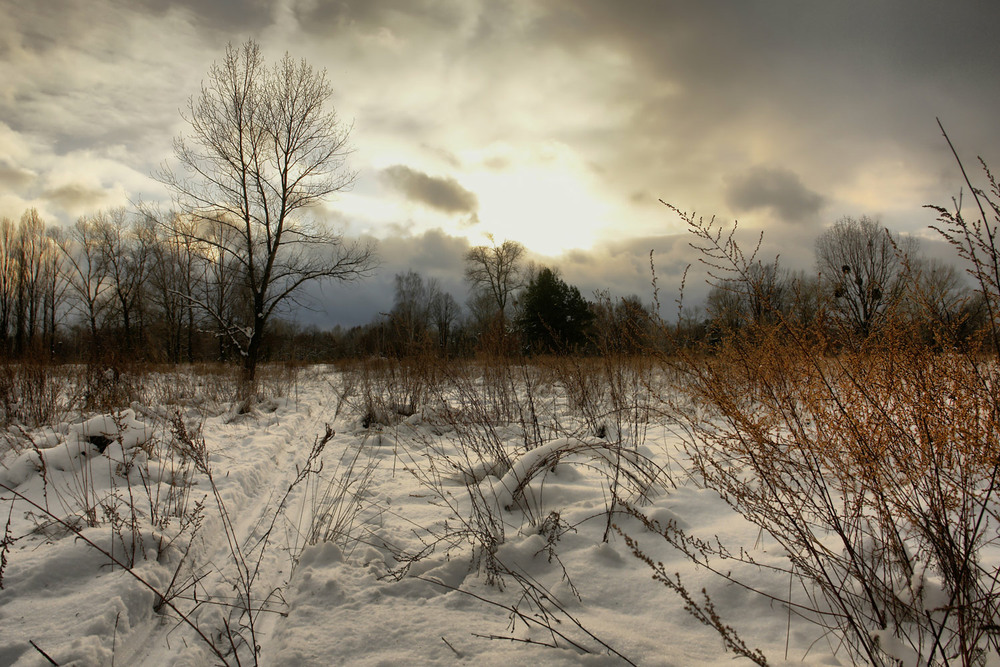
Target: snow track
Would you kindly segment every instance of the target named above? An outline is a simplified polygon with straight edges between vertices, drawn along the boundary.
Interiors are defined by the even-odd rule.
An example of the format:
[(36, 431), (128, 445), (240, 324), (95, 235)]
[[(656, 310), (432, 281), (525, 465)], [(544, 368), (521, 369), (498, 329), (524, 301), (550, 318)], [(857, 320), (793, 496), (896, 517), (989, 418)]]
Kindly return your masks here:
[[(276, 619), (285, 611), (280, 592), (287, 584), (292, 564), (288, 546), (281, 541), (286, 534), (280, 515), (267, 545), (262, 544), (283, 499), (317, 436), (323, 433), (323, 425), (306, 414), (281, 406), (273, 413), (244, 418), (228, 425), (222, 417), (205, 421), (202, 434), (205, 440), (216, 486), (247, 569), (241, 574), (215, 502), (209, 488), (204, 489), (207, 519), (201, 533), (195, 563), (199, 599), (210, 601), (192, 611), (192, 617), (225, 653), (229, 648), (229, 640), (225, 638), (225, 623), (235, 626), (240, 623), (240, 612), (219, 605), (215, 602), (241, 603), (235, 595), (241, 576), (253, 578), (250, 606), (253, 610), (267, 609), (256, 616), (255, 627), (258, 646), (268, 642)], [(137, 652), (122, 664), (203, 664), (215, 657), (190, 628), (178, 625), (172, 620), (157, 626), (150, 635), (137, 642)], [(244, 663), (253, 661), (249, 646), (239, 650)], [(250, 634), (244, 629), (243, 634), (248, 641)], [(187, 645), (183, 651), (177, 651), (179, 645)]]
[[(227, 423), (223, 417), (208, 418), (200, 425), (219, 498), (232, 528), (228, 535), (208, 479), (198, 476), (190, 498), (205, 501), (204, 520), (182, 565), (179, 548), (159, 553), (160, 535), (145, 527), (132, 575), (107, 563), (107, 557), (55, 521), (42, 522), (47, 531), (17, 535), (19, 548), (13, 549), (0, 604), (0, 665), (48, 664), (41, 650), (61, 664), (200, 665), (220, 662), (209, 646), (171, 610), (153, 611), (159, 597), (148, 587), (168, 591), (175, 570), (180, 570), (174, 586), (187, 588), (174, 603), (225, 653), (231, 651), (225, 627), (239, 628), (238, 595), (240, 568), (230, 546), (230, 534), (246, 560), (243, 577), (249, 572), (253, 580), (250, 608), (271, 610), (259, 614), (256, 621), (257, 644), (267, 643), (276, 618), (286, 610), (281, 595), (291, 572), (291, 553), (284, 539), (293, 534), (279, 516), (267, 546), (262, 540), (317, 436), (323, 433), (325, 424), (287, 402), (276, 402), (268, 410)], [(75, 492), (69, 480), (61, 491), (53, 468), (42, 479), (33, 449), (23, 456), (27, 462), (14, 467), (21, 479), (16, 491), (34, 499), (40, 496), (53, 507), (69, 505), (74, 495), (100, 496), (110, 490), (124, 495), (113, 461), (87, 449), (87, 443), (73, 446), (84, 454), (60, 466), (67, 480), (89, 479), (91, 489)], [(107, 527), (84, 528), (81, 535), (122, 558), (122, 542)], [(242, 663), (254, 662), (247, 645), (239, 652)], [(63, 627), (55, 630), (37, 624), (41, 617)], [(67, 459), (62, 441), (51, 450)], [(134, 484), (138, 481), (134, 468), (128, 479)], [(16, 594), (34, 589), (32, 596)], [(296, 490), (287, 500), (294, 505)], [(25, 515), (37, 519), (38, 511)], [(70, 429), (69, 437), (81, 429)]]

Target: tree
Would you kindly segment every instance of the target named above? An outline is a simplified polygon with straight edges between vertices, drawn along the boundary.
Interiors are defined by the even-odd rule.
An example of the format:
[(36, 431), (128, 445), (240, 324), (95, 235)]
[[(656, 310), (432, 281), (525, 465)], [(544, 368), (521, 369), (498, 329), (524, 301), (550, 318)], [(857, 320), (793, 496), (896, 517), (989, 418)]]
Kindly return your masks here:
[(568, 285), (551, 269), (544, 266), (528, 284), (521, 301), (521, 312), (518, 318), (518, 327), (527, 350), (534, 352), (566, 352), (575, 350), (587, 341), (588, 328), (594, 319), (594, 314), (576, 287)]
[(410, 269), (405, 273), (395, 274), (394, 304), (390, 313), (391, 327), (399, 353), (411, 354), (417, 351), (427, 339), (430, 323), (430, 296), (429, 287), (420, 274)]
[(792, 295), (791, 282), (786, 272), (781, 269), (776, 262), (766, 263), (755, 261), (748, 264), (743, 275), (738, 278), (717, 281), (712, 287), (708, 296), (707, 310), (715, 328), (722, 331), (731, 331), (747, 325), (759, 326), (776, 322), (788, 313)]
[(860, 218), (843, 217), (817, 239), (816, 246), (817, 268), (824, 282), (830, 289), (836, 311), (853, 332), (862, 339), (866, 338), (883, 323), (891, 307), (897, 304), (904, 288), (903, 272), (904, 264), (903, 257), (916, 249), (916, 242), (909, 238), (903, 239), (884, 228), (877, 220), (864, 216)]
[(210, 261), (235, 263), (246, 304), (237, 321), (230, 321), (212, 302), (199, 303), (243, 357), (244, 392), (252, 393), (267, 323), (278, 308), (294, 301), (302, 286), (316, 280), (352, 281), (368, 274), (375, 264), (372, 246), (348, 243), (322, 225), (307, 222), (305, 215), (336, 193), (350, 187), (355, 175), (347, 167), (349, 130), (327, 104), (332, 92), (325, 72), (286, 55), (272, 67), (267, 67), (257, 44), (250, 40), (238, 47), (229, 46), (221, 63), (213, 64), (198, 96), (190, 98), (185, 116), (191, 135), (175, 138), (174, 153), (183, 173), (179, 174), (166, 166), (157, 176), (173, 191), (181, 213), (202, 224), (174, 231), (191, 235)]
[(497, 320), (501, 328), (505, 327), (512, 294), (523, 285), (521, 271), (521, 263), (525, 250), (521, 244), (508, 239), (498, 246), (490, 236), (491, 245), (475, 246), (468, 251), (465, 258), (466, 266), (465, 275), (473, 290), (473, 301), (489, 303), (493, 310), (492, 316)]
[(46, 231), (45, 243), (42, 256), (42, 272), (43, 338), (50, 360), (55, 358), (57, 341), (56, 328), (62, 314), (62, 305), (69, 287), (66, 274), (65, 257), (61, 250), (65, 242), (65, 230), (60, 227), (53, 227)]
[(935, 259), (917, 258), (909, 263), (909, 281), (905, 305), (911, 318), (917, 323), (926, 342), (935, 345), (964, 343), (983, 327), (983, 304), (981, 298), (966, 281), (963, 274), (954, 265)]
[(66, 259), (67, 275), (70, 291), (75, 298), (74, 306), (85, 320), (90, 334), (91, 344), (91, 354), (94, 359), (101, 357), (102, 347), (98, 324), (108, 304), (107, 294), (110, 284), (104, 253), (102, 253), (97, 221), (93, 218), (82, 217), (77, 221), (60, 248)]
[(443, 292), (435, 279), (427, 281), (430, 294), (430, 318), (436, 332), (438, 347), (442, 356), (448, 356), (452, 346), (452, 330), (460, 314), (460, 306), (450, 293)]
[(9, 217), (3, 217), (0, 221), (0, 331), (3, 337), (3, 348), (5, 353), (11, 353), (9, 338), (14, 311), (14, 299), (17, 280), (16, 239), (16, 228), (14, 223)]
[(33, 345), (42, 307), (42, 283), (43, 259), (47, 245), (47, 239), (45, 235), (45, 224), (35, 209), (31, 208), (24, 212), (19, 223), (15, 240), (14, 255), (16, 271), (14, 304), (16, 317), (15, 324), (15, 347), (17, 355), (24, 355), (29, 347)]
[[(156, 228), (156, 239), (151, 248), (151, 265), (149, 273), (150, 298), (158, 316), (157, 320), (163, 340), (162, 348), (170, 362), (179, 363), (184, 357), (189, 363), (194, 359), (195, 309), (193, 305), (196, 285), (199, 281), (197, 255), (191, 234), (175, 234), (165, 226), (161, 225)], [(175, 220), (170, 227), (182, 227), (191, 220)]]
[(97, 216), (96, 230), (108, 275), (113, 306), (109, 311), (120, 328), (124, 350), (128, 352), (134, 352), (138, 329), (141, 336), (143, 298), (147, 292), (150, 275), (150, 262), (154, 240), (151, 228), (145, 224), (145, 220), (130, 219), (125, 207), (118, 207)]
[(637, 295), (631, 295), (614, 300), (606, 289), (595, 293), (596, 301), (591, 308), (594, 315), (594, 337), (597, 348), (601, 354), (634, 354), (649, 349), (651, 343), (652, 325), (654, 320), (650, 311)]

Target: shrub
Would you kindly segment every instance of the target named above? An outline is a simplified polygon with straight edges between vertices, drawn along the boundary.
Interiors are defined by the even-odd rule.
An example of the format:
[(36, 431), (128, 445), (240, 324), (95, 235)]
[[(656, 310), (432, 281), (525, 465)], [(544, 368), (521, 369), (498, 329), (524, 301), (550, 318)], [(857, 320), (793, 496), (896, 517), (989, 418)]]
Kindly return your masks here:
[[(776, 311), (768, 321), (746, 322), (723, 338), (712, 354), (683, 353), (680, 359), (663, 360), (683, 377), (683, 396), (663, 398), (664, 407), (683, 427), (690, 466), (697, 478), (782, 547), (788, 562), (782, 572), (800, 584), (801, 596), (771, 594), (800, 616), (835, 636), (850, 660), (880, 664), (984, 663), (988, 651), (1000, 652), (996, 626), (1000, 567), (984, 558), (984, 550), (996, 544), (999, 521), (996, 499), (1000, 485), (1000, 397), (995, 393), (1000, 377), (995, 360), (978, 355), (970, 345), (941, 352), (926, 346), (905, 321), (894, 320), (854, 348), (829, 357), (822, 332), (791, 322)], [(987, 170), (993, 198), (976, 190), (983, 218), (969, 223), (957, 212), (939, 209), (946, 237), (961, 250), (988, 304), (1000, 304), (1000, 262), (993, 234), (1000, 219), (1000, 190)], [(747, 257), (717, 223), (681, 213), (713, 269), (747, 281), (754, 257)], [(756, 564), (743, 550), (693, 538), (675, 527), (647, 523), (647, 527), (699, 563), (729, 577), (730, 565), (717, 566), (726, 557)], [(997, 340), (996, 318), (990, 317), (990, 335)], [(635, 553), (656, 569), (633, 540)]]

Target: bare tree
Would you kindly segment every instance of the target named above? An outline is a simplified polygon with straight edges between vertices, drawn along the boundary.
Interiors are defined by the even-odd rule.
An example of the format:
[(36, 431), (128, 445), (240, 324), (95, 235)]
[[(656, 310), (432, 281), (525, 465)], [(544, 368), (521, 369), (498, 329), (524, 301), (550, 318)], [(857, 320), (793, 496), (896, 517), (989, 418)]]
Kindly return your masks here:
[(168, 360), (175, 363), (180, 362), (184, 357), (189, 362), (194, 360), (195, 310), (194, 306), (196, 285), (200, 283), (199, 260), (191, 233), (178, 234), (171, 231), (188, 225), (190, 220), (174, 219), (170, 225), (161, 225), (156, 228), (156, 239), (151, 248), (150, 287), (150, 297), (157, 314), (164, 341)]
[[(267, 322), (277, 309), (290, 301), (304, 284), (316, 280), (352, 281), (368, 274), (375, 262), (372, 247), (348, 243), (319, 224), (309, 224), (304, 217), (330, 196), (351, 186), (355, 174), (346, 168), (350, 127), (344, 127), (333, 109), (326, 106), (332, 91), (325, 73), (286, 55), (272, 67), (267, 67), (257, 44), (251, 40), (238, 47), (229, 46), (222, 61), (212, 66), (198, 96), (190, 98), (184, 118), (190, 126), (190, 136), (176, 138), (173, 149), (182, 174), (165, 167), (157, 176), (174, 192), (181, 213), (203, 223), (192, 230), (178, 230), (209, 250), (205, 256), (212, 261), (233, 261), (238, 267), (246, 303), (244, 321), (230, 323), (214, 304), (204, 301), (199, 304), (217, 323), (242, 356), (246, 391), (252, 391)], [(212, 232), (217, 226), (229, 231), (222, 235)]]
[(905, 256), (916, 251), (916, 242), (910, 238), (902, 238), (891, 233), (875, 219), (865, 216), (859, 218), (844, 217), (839, 220), (818, 238), (816, 244), (816, 262), (824, 282), (831, 287), (836, 310), (857, 336), (863, 339), (873, 332), (885, 319), (890, 308), (898, 303), (904, 287), (903, 273)]
[(521, 244), (508, 239), (499, 245), (490, 237), (491, 245), (475, 246), (468, 251), (465, 258), (466, 266), (465, 276), (475, 293), (487, 295), (495, 310), (494, 314), (502, 326), (506, 323), (509, 309), (512, 305), (512, 294), (523, 285), (521, 263), (525, 250)]
[(391, 327), (401, 349), (399, 351), (405, 354), (412, 354), (424, 343), (428, 336), (430, 324), (430, 294), (428, 285), (420, 274), (412, 270), (396, 274), (394, 280), (395, 286), (393, 307), (390, 313)]
[(3, 339), (4, 353), (10, 353), (10, 337), (14, 306), (15, 287), (17, 280), (16, 243), (16, 228), (14, 223), (9, 217), (3, 217), (0, 221), (0, 333)]
[(740, 278), (721, 281), (714, 284), (708, 296), (708, 312), (715, 325), (725, 330), (733, 330), (748, 324), (758, 326), (775, 321), (787, 314), (790, 304), (791, 291), (790, 280), (786, 271), (782, 270), (776, 261), (767, 263), (757, 260), (748, 264), (744, 273)]
[(110, 289), (114, 304), (112, 313), (121, 329), (125, 350), (132, 350), (136, 341), (137, 329), (141, 329), (142, 304), (149, 272), (149, 261), (153, 239), (141, 220), (130, 219), (126, 209), (119, 207), (95, 216), (95, 229), (110, 283)]
[(45, 224), (35, 208), (31, 208), (24, 212), (19, 222), (14, 248), (16, 270), (15, 293), (15, 347), (17, 355), (23, 355), (34, 342), (41, 311), (42, 258), (46, 244)]
[(85, 320), (91, 337), (91, 353), (96, 358), (100, 357), (102, 350), (101, 339), (98, 324), (108, 304), (107, 294), (110, 284), (99, 232), (97, 219), (82, 217), (75, 223), (61, 247), (62, 252), (66, 260), (67, 278), (74, 301), (73, 305)]
[(442, 291), (438, 281), (432, 278), (427, 281), (429, 295), (429, 315), (436, 332), (438, 346), (441, 355), (448, 356), (452, 342), (452, 330), (460, 315), (461, 309), (458, 303), (450, 293)]
[(65, 256), (61, 249), (65, 242), (65, 230), (60, 227), (53, 227), (46, 230), (42, 259), (41, 289), (42, 293), (43, 325), (42, 336), (50, 359), (54, 359), (56, 354), (56, 328), (62, 314), (62, 308), (69, 285), (66, 274)]

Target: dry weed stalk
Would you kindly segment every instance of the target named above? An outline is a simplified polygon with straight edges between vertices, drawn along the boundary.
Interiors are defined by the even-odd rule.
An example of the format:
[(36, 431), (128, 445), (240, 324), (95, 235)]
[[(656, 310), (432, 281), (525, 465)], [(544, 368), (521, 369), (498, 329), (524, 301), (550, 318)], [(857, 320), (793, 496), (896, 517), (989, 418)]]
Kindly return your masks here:
[(39, 426), (57, 421), (68, 411), (71, 392), (71, 381), (65, 370), (54, 365), (31, 360), (19, 363), (7, 362), (0, 364), (0, 424), (5, 425), (15, 424), (28, 427)]
[(297, 560), (303, 547), (324, 542), (334, 542), (348, 558), (362, 537), (356, 533), (355, 525), (364, 510), (373, 508), (375, 504), (368, 500), (369, 490), (374, 480), (374, 474), (380, 462), (375, 451), (363, 442), (358, 446), (348, 451), (338, 460), (334, 470), (328, 475), (319, 470), (306, 485), (303, 511), (307, 511), (309, 519), (303, 537), (303, 543), (299, 545), (294, 555)]
[[(997, 493), (1000, 488), (1000, 403), (996, 363), (966, 346), (942, 352), (928, 347), (901, 317), (853, 349), (828, 356), (824, 333), (789, 322), (777, 311), (763, 321), (744, 321), (708, 354), (686, 354), (672, 364), (683, 376), (684, 400), (667, 401), (667, 408), (685, 429), (687, 454), (700, 480), (782, 547), (788, 560), (786, 574), (800, 585), (802, 598), (785, 597), (787, 607), (836, 637), (831, 647), (843, 646), (852, 660), (872, 663), (980, 664), (989, 652), (1000, 653), (996, 620), (1000, 615), (1000, 570), (982, 559), (983, 550), (997, 544)], [(720, 226), (682, 213), (714, 275), (734, 274), (753, 289), (749, 258)], [(955, 213), (947, 221), (970, 239), (968, 256), (978, 257), (975, 272), (1000, 265), (989, 222), (970, 227)], [(692, 548), (682, 535), (670, 530), (657, 532), (697, 562), (708, 566), (726, 555), (705, 546)], [(995, 273), (981, 278), (984, 291), (1000, 284)], [(662, 575), (636, 545), (634, 551)], [(756, 565), (741, 549), (737, 559)]]

